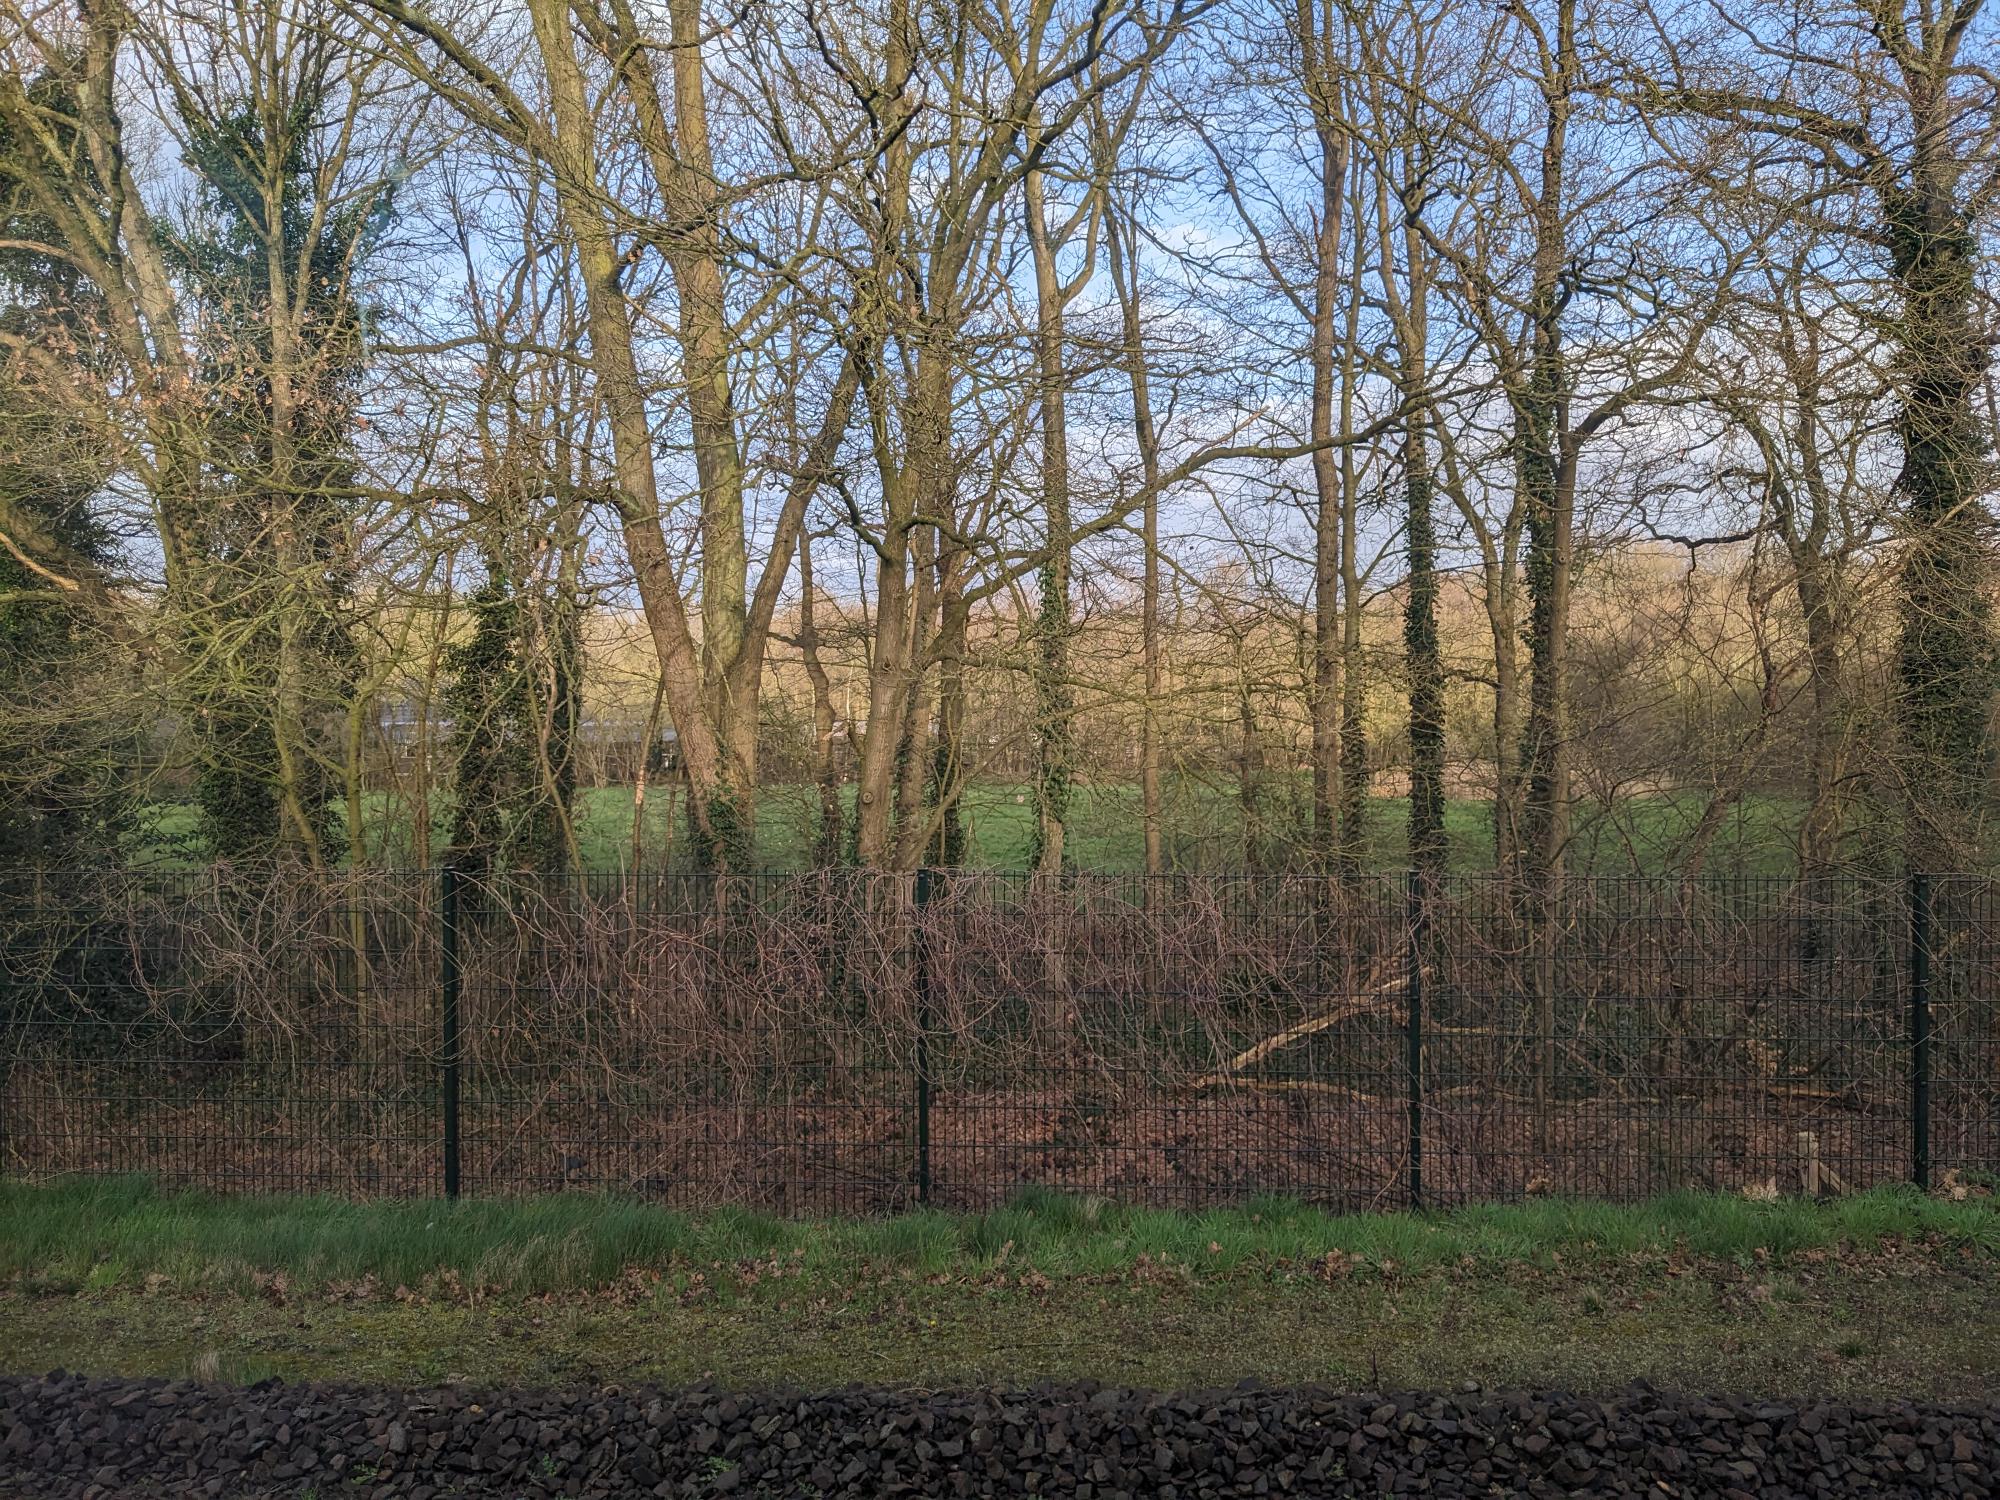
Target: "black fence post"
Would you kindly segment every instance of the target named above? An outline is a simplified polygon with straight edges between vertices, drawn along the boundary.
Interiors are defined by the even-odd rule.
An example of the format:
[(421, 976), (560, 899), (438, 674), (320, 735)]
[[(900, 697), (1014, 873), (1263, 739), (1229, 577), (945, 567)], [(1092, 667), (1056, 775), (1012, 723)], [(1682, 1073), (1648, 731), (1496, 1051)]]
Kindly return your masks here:
[(446, 1199), (456, 1199), (460, 1194), (461, 1174), (460, 1133), (460, 1054), (461, 1050), (459, 937), (459, 871), (448, 863), (440, 872), (441, 949), (440, 966), (442, 1027), (441, 1048), (442, 1084), (443, 1188)]
[(1411, 1209), (1423, 1207), (1422, 1148), (1423, 1118), (1423, 966), (1427, 917), (1424, 882), (1420, 872), (1411, 869), (1406, 876), (1407, 936), (1406, 967), (1406, 1061), (1408, 1096), (1408, 1189)]
[(1929, 1191), (1931, 1171), (1931, 1021), (1930, 1006), (1933, 909), (1930, 876), (1918, 872), (1911, 876), (1909, 893), (1911, 993), (1912, 1137), (1913, 1181), (1920, 1190)]
[(915, 1060), (916, 1085), (917, 1199), (920, 1206), (929, 1206), (932, 1174), (930, 1128), (931, 1083), (928, 1042), (931, 1026), (933, 976), (926, 913), (934, 894), (935, 871), (924, 866), (915, 873), (914, 969), (916, 1013)]

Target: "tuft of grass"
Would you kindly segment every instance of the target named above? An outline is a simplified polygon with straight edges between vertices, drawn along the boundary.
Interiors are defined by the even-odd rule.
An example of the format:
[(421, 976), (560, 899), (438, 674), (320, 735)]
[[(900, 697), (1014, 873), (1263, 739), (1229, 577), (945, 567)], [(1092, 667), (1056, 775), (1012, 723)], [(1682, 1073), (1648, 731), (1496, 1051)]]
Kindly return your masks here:
[(1744, 1263), (1845, 1247), (1869, 1253), (1893, 1239), (2000, 1257), (2000, 1201), (1931, 1199), (1906, 1189), (1882, 1189), (1825, 1203), (1681, 1194), (1633, 1205), (1557, 1199), (1467, 1207), (1443, 1213), (1332, 1214), (1298, 1202), (1264, 1198), (1237, 1208), (1175, 1213), (1032, 1189), (987, 1214), (920, 1212), (878, 1220), (791, 1221), (732, 1207), (693, 1216), (614, 1196), (571, 1194), (516, 1199), (356, 1202), (327, 1197), (225, 1197), (164, 1189), (137, 1178), (102, 1178), (45, 1185), (0, 1184), (0, 1278), (53, 1292), (170, 1285), (178, 1290), (255, 1291), (279, 1274), (301, 1292), (373, 1279), (389, 1289), (443, 1279), (498, 1291), (527, 1294), (601, 1288), (635, 1267), (671, 1279), (701, 1272), (711, 1287), (776, 1261), (795, 1279), (839, 1282), (885, 1274), (972, 1276), (1033, 1271), (1050, 1278), (1103, 1277), (1145, 1262), (1175, 1266), (1195, 1281), (1250, 1276), (1309, 1266), (1337, 1251), (1352, 1266), (1401, 1276), (1471, 1266), (1600, 1264), (1671, 1253)]

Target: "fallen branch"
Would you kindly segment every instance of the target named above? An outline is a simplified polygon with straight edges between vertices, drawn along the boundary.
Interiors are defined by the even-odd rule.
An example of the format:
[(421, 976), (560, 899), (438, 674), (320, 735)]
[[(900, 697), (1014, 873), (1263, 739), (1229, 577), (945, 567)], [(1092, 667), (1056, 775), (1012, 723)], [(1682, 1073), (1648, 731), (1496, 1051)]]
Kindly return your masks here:
[(1193, 1088), (1209, 1087), (1224, 1082), (1294, 1041), (1363, 1015), (1382, 1011), (1381, 1001), (1388, 996), (1401, 994), (1405, 987), (1405, 982), (1398, 981), (1379, 987), (1365, 996), (1349, 1000), (1333, 1008), (1278, 1032), (1244, 1051), (1217, 1070), (1194, 1081)]
[(1228, 1086), (1264, 1092), (1308, 1093), (1342, 1097), (1390, 1112), (1401, 1112), (1406, 1106), (1406, 1101), (1399, 1099), (1390, 1100), (1345, 1086), (1316, 1080), (1280, 1079), (1272, 1080), (1209, 1075), (1193, 1083), (1193, 1088)]
[(1830, 1089), (1800, 1084), (1773, 1083), (1767, 1086), (1766, 1093), (1773, 1098), (1804, 1100), (1822, 1103), (1857, 1112), (1870, 1104), (1886, 1108), (1882, 1101), (1869, 1099), (1852, 1088)]

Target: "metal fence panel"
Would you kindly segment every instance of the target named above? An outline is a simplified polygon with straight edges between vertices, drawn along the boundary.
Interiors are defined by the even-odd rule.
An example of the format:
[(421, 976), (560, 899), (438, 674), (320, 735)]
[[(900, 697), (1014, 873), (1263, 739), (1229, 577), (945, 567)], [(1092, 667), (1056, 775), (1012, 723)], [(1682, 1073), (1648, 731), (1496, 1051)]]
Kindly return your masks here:
[(993, 1207), (1030, 1184), (1159, 1205), (1196, 1206), (1276, 1193), (1350, 1209), (1565, 1193), (1622, 1200), (1680, 1188), (1762, 1193), (1855, 1189), (1916, 1176), (1923, 1118), (1933, 1181), (1960, 1186), (2000, 1169), (2000, 905), (1987, 878), (1933, 876), (1918, 910), (1909, 882), (1568, 879), (1552, 890), (1469, 876), (1426, 889), (1399, 877), (1033, 875), (977, 872), (461, 877), (223, 869), (71, 878), (0, 872), (0, 1170), (23, 1177), (136, 1171), (206, 1188), (388, 1195), (481, 1194), (608, 1188), (691, 1208), (738, 1202), (789, 1214)]

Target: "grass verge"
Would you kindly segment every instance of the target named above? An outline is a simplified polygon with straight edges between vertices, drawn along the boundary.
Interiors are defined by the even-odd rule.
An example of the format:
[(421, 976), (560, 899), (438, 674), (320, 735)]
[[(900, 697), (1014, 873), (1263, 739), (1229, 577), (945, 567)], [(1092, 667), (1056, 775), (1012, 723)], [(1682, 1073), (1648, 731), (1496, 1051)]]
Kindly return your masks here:
[(1630, 1206), (1548, 1201), (1439, 1214), (1335, 1216), (1283, 1201), (1203, 1214), (1170, 1214), (1035, 1193), (985, 1216), (927, 1214), (874, 1222), (793, 1223), (731, 1211), (691, 1217), (615, 1199), (561, 1197), (511, 1202), (353, 1204), (325, 1199), (216, 1199), (121, 1181), (0, 1189), (0, 1368), (413, 1383), (560, 1384), (629, 1380), (821, 1387), (855, 1380), (914, 1386), (1087, 1378), (1170, 1387), (1231, 1382), (1243, 1376), (1342, 1385), (1537, 1384), (1608, 1390), (1641, 1376), (1664, 1386), (1834, 1395), (1886, 1390), (1943, 1398), (1989, 1393), (2000, 1380), (2000, 1211), (1991, 1199), (1949, 1203), (1893, 1191), (1820, 1205), (1689, 1196)]
[(1197, 1213), (1141, 1209), (1033, 1190), (986, 1214), (918, 1213), (881, 1220), (792, 1221), (730, 1208), (693, 1216), (621, 1198), (578, 1194), (515, 1199), (359, 1203), (327, 1197), (227, 1197), (160, 1191), (142, 1178), (82, 1179), (54, 1186), (0, 1185), (0, 1279), (50, 1291), (104, 1290), (162, 1278), (187, 1291), (252, 1292), (276, 1272), (302, 1293), (361, 1280), (414, 1288), (439, 1278), (492, 1293), (542, 1294), (602, 1288), (637, 1267), (680, 1281), (697, 1272), (782, 1262), (792, 1274), (836, 1284), (879, 1270), (972, 1276), (1002, 1268), (1054, 1278), (1111, 1274), (1141, 1263), (1174, 1265), (1197, 1281), (1274, 1273), (1338, 1256), (1356, 1267), (1414, 1274), (1473, 1265), (1575, 1266), (1673, 1254), (1726, 1261), (1913, 1242), (1960, 1249), (2000, 1261), (2000, 1207), (1989, 1197), (1954, 1202), (1884, 1189), (1824, 1203), (1687, 1194), (1631, 1205), (1556, 1199), (1470, 1207), (1432, 1215), (1393, 1213), (1335, 1215), (1283, 1198)]

